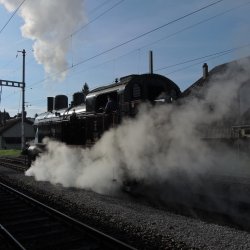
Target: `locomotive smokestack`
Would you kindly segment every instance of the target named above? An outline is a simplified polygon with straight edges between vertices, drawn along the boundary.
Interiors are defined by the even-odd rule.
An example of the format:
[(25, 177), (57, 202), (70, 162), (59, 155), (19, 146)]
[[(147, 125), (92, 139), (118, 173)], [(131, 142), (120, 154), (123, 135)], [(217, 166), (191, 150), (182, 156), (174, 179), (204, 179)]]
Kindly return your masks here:
[(47, 110), (48, 112), (52, 112), (53, 110), (54, 101), (54, 97), (47, 97)]
[(150, 49), (149, 54), (149, 73), (152, 74), (153, 74), (153, 53)]
[(203, 66), (203, 79), (206, 79), (208, 76), (208, 67), (207, 63), (204, 63)]

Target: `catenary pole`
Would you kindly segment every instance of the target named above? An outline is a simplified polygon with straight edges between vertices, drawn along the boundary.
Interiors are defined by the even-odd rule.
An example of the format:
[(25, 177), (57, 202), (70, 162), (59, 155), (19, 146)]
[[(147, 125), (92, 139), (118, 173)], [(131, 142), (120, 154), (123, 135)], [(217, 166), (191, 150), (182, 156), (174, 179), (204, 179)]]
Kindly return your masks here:
[(21, 149), (24, 149), (25, 145), (25, 131), (24, 127), (25, 113), (25, 58), (26, 52), (24, 49), (21, 51), (17, 51), (20, 52), (21, 52), (23, 56), (22, 75), (22, 82), (14, 81), (10, 80), (6, 80), (0, 79), (0, 86), (15, 87), (22, 88), (22, 106), (21, 123)]
[(22, 84), (23, 82), (22, 89), (22, 109), (21, 132), (21, 149), (23, 150), (25, 146), (25, 131), (24, 127), (25, 113), (25, 58), (26, 52), (24, 48), (22, 51), (17, 51), (20, 52), (21, 52), (23, 56), (23, 62), (22, 69), (23, 67), (22, 76)]

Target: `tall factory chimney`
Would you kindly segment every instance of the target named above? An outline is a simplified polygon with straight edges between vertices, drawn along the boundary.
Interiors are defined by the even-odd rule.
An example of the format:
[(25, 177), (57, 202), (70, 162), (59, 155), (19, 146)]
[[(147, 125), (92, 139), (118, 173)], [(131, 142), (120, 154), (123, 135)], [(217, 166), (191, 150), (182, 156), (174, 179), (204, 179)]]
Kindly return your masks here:
[(149, 73), (152, 74), (153, 74), (153, 53), (150, 49), (149, 54)]
[(206, 79), (208, 76), (208, 67), (207, 63), (204, 63), (203, 66), (203, 79)]

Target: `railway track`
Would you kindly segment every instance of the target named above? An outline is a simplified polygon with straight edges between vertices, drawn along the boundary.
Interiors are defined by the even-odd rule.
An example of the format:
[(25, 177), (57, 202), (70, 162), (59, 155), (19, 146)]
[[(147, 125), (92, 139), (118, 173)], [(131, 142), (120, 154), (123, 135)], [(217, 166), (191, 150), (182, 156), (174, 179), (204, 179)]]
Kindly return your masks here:
[(12, 248), (9, 249), (54, 249), (52, 250), (60, 249), (136, 249), (91, 227), (39, 202), (28, 196), (0, 182), (0, 195), (1, 199), (0, 216), (0, 235), (5, 238), (5, 239)]
[(27, 165), (27, 159), (24, 157), (0, 157), (0, 166), (2, 166), (17, 170), (18, 171), (25, 172), (29, 167)]
[[(243, 178), (236, 179), (234, 178), (218, 178), (216, 181), (215, 175), (211, 177), (206, 177), (200, 182), (201, 188), (195, 186), (193, 182), (190, 183), (186, 180), (180, 177), (175, 184), (171, 184), (165, 183), (163, 187), (159, 187), (153, 191), (151, 187), (145, 187), (141, 190), (139, 190), (139, 195), (143, 194), (142, 199), (156, 201), (156, 204), (160, 204), (165, 208), (184, 215), (199, 217), (203, 220), (213, 221), (213, 222), (238, 228), (249, 231), (250, 229), (250, 199), (247, 194), (250, 189), (249, 179)], [(29, 168), (25, 164), (24, 158), (18, 158), (2, 157), (0, 160), (0, 165), (24, 172)], [(161, 190), (165, 190), (164, 197)], [(151, 195), (145, 197), (143, 196), (147, 194)], [(133, 195), (133, 190), (131, 194)]]

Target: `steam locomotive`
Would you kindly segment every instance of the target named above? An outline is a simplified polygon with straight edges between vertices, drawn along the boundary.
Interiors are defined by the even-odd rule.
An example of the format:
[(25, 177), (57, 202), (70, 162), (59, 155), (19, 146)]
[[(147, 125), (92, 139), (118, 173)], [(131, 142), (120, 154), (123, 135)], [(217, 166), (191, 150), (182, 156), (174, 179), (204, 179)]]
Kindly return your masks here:
[[(48, 97), (47, 102), (47, 112), (41, 114), (37, 116), (34, 122), (34, 126), (36, 131), (35, 144), (29, 150), (36, 154), (43, 150), (42, 140), (46, 137), (56, 139), (69, 145), (92, 146), (102, 135), (106, 131), (110, 128), (118, 125), (126, 117), (134, 117), (138, 109), (138, 105), (143, 102), (149, 102), (153, 104), (158, 103), (170, 103), (179, 98), (181, 92), (179, 88), (174, 82), (162, 75), (153, 74), (129, 75), (121, 78), (114, 83), (94, 89), (85, 96), (83, 92), (74, 93), (72, 103), (68, 106), (68, 98), (64, 95), (59, 95), (55, 97)], [(109, 113), (103, 112), (109, 96), (116, 105), (116, 109)]]

